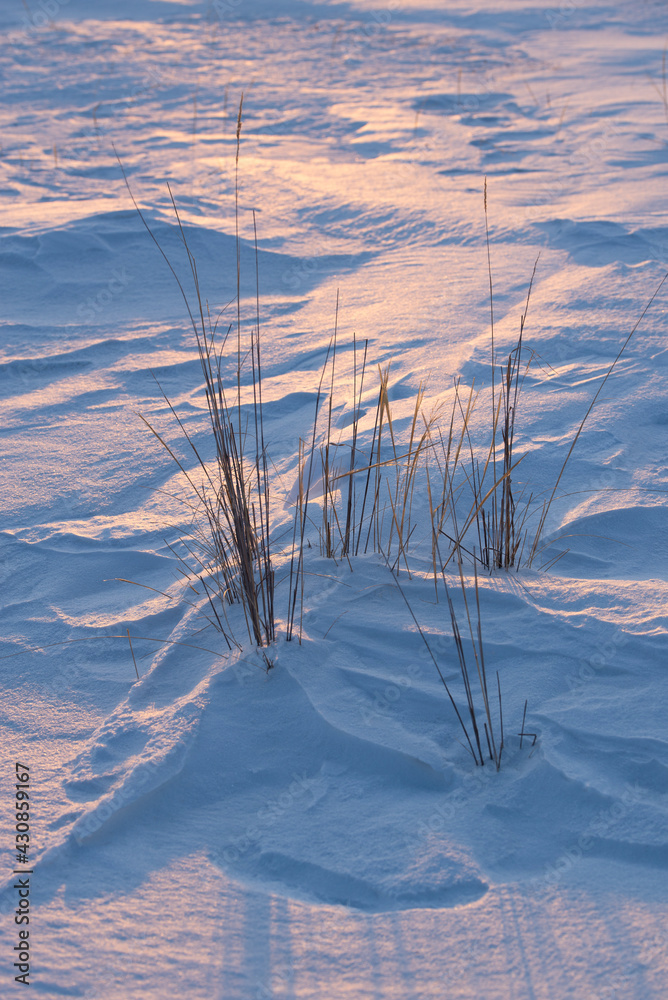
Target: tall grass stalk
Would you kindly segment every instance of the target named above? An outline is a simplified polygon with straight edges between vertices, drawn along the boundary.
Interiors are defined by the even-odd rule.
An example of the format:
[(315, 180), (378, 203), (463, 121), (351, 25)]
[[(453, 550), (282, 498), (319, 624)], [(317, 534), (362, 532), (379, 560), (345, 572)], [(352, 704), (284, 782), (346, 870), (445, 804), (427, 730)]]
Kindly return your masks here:
[[(213, 321), (200, 287), (196, 261), (190, 249), (172, 192), (168, 188), (180, 238), (187, 258), (195, 294), (193, 306), (173, 266), (137, 204), (121, 164), (126, 185), (139, 216), (174, 277), (185, 304), (194, 334), (202, 375), (215, 460), (212, 464), (204, 459), (164, 391), (165, 400), (194, 455), (201, 478), (199, 482), (145, 417), (141, 418), (177, 464), (194, 494), (195, 528), (181, 540), (186, 554), (179, 557), (189, 579), (200, 581), (213, 617), (209, 619), (224, 635), (228, 643), (239, 645), (228, 623), (227, 605), (240, 603), (249, 640), (259, 646), (269, 646), (275, 639), (274, 595), (274, 573), (272, 564), (268, 466), (263, 430), (258, 248), (254, 215), (256, 277), (256, 326), (250, 332), (248, 349), (243, 342), (241, 314), (241, 282), (238, 175), (243, 103), (242, 95), (237, 119), (235, 207), (237, 332), (236, 405), (228, 401), (223, 376), (225, 349), (230, 329), (219, 339), (217, 319)], [(241, 387), (243, 367), (250, 368), (252, 395), (249, 421), (244, 422)]]
[(585, 425), (604, 387), (631, 340), (668, 278), (668, 271), (663, 277), (642, 312), (634, 326), (626, 338), (617, 355), (608, 369), (584, 416), (577, 430), (548, 499), (543, 505), (538, 525), (527, 561), (529, 568), (533, 563), (536, 557), (543, 549), (542, 540), (546, 521), (552, 504), (556, 496), (558, 488), (574, 449)]
[[(516, 421), (521, 390), (531, 363), (531, 356), (524, 366), (522, 355), (524, 332), (538, 260), (536, 260), (530, 280), (524, 312), (520, 319), (520, 329), (517, 344), (500, 370), (499, 401), (494, 413), (491, 447), (492, 453), (496, 457), (499, 416), (501, 414), (501, 447), (502, 451), (501, 472), (498, 482), (499, 490), (495, 487), (491, 497), (491, 505), (487, 511), (480, 504), (477, 516), (482, 537), (481, 560), (484, 567), (509, 569), (519, 564), (518, 554), (523, 543), (522, 529), (531, 503), (530, 498), (524, 505), (521, 517), (517, 517), (517, 506), (512, 487), (512, 477), (515, 466), (513, 455)], [(492, 347), (492, 372), (494, 368), (494, 347)], [(494, 460), (493, 475), (496, 482), (496, 464)], [(479, 483), (479, 489), (485, 479), (484, 473)], [(492, 393), (494, 399), (494, 382), (492, 378)]]
[[(461, 561), (459, 561), (459, 574), (472, 650), (476, 666), (480, 692), (479, 699), (475, 696), (463, 641), (445, 573), (442, 578), (449, 610), (451, 627), (463, 683), (467, 709), (463, 716), (459, 708), (426, 636), (412, 608), (404, 589), (394, 573), (394, 580), (422, 640), (436, 669), (440, 680), (454, 710), (457, 720), (466, 740), (465, 747), (472, 756), (476, 766), (484, 766), (487, 760), (493, 763), (497, 771), (500, 770), (504, 744), (503, 714), (500, 679), (497, 670), (498, 727), (494, 720), (495, 711), (490, 700), (482, 637), (482, 620), (477, 572), (474, 577), (477, 624), (475, 632), (470, 612)], [(483, 719), (477, 703), (481, 698), (483, 706)], [(386, 564), (391, 572), (391, 566), (386, 559)], [(468, 725), (464, 720), (468, 716)]]
[(314, 418), (311, 435), (311, 442), (308, 459), (305, 458), (305, 444), (300, 439), (298, 461), (298, 500), (295, 506), (288, 589), (288, 606), (286, 630), (286, 641), (292, 641), (295, 628), (295, 619), (298, 597), (300, 608), (299, 641), (302, 637), (304, 582), (304, 549), (306, 541), (306, 533), (309, 516), (309, 505), (316, 450), (318, 420), (323, 396), (323, 386), (334, 341), (333, 335), (327, 349), (324, 363), (320, 376), (316, 397)]

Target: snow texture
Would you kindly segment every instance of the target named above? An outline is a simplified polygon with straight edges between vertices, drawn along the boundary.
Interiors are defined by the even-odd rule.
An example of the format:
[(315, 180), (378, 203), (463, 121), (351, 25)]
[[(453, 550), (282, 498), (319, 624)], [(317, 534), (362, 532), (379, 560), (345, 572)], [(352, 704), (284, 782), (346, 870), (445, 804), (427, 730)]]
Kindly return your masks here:
[[(390, 396), (400, 446), (406, 447), (419, 384), (425, 413), (451, 412), (454, 377), (489, 394), (491, 341), (483, 184), (487, 198), (497, 357), (504, 360), (516, 342), (534, 263), (538, 260), (523, 341), (535, 358), (522, 390), (515, 441), (523, 484), (541, 500), (549, 495), (589, 404), (668, 268), (665, 191), (668, 143), (665, 46), (668, 12), (660, 1), (457, 0), (99, 0), (0, 0), (2, 103), (0, 110), (0, 386), (2, 465), (0, 682), (3, 996), (14, 996), (14, 764), (31, 767), (32, 989), (43, 998), (283, 1000), (658, 1000), (665, 996), (668, 947), (668, 738), (667, 734), (668, 524), (666, 285), (636, 329), (583, 428), (548, 515), (544, 566), (478, 574), (482, 635), (489, 676), (502, 684), (505, 742), (501, 768), (476, 767), (419, 629), (425, 635), (461, 711), (465, 701), (445, 592), (433, 586), (429, 538), (417, 528), (414, 563), (395, 577), (379, 552), (334, 560), (321, 554), (317, 525), (308, 530), (302, 642), (286, 642), (290, 532), (297, 496), (299, 439), (308, 439), (337, 309), (339, 356), (333, 425), (342, 442), (352, 423), (353, 342), (368, 342), (369, 377), (360, 420), (360, 454), (370, 455), (379, 365), (390, 365)], [(236, 323), (237, 245), (243, 330), (255, 321), (257, 224), (264, 400), (277, 583), (278, 639), (266, 658), (246, 642), (232, 650), (202, 619), (206, 596), (185, 590), (171, 546), (190, 528), (182, 473), (139, 417), (142, 413), (191, 469), (194, 462), (160, 386), (206, 461), (213, 453), (196, 344), (179, 288), (131, 201), (120, 164), (146, 221), (194, 301), (171, 189), (211, 314)], [(445, 572), (463, 634), (467, 613), (453, 562)], [(237, 186), (235, 166), (237, 113), (242, 91), (244, 104)], [(476, 450), (486, 425), (481, 402), (471, 427)], [(232, 628), (243, 641), (241, 612), (230, 609)], [(467, 564), (462, 578), (473, 605), (474, 578)], [(313, 466), (314, 511), (323, 487)], [(426, 513), (424, 480), (415, 515)]]

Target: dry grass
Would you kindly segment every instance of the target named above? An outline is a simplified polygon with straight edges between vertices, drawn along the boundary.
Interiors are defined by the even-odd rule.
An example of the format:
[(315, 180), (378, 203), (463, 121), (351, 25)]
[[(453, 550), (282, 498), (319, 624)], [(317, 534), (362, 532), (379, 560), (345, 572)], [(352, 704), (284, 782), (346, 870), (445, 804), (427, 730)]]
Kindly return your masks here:
[[(522, 390), (534, 356), (525, 346), (525, 329), (537, 263), (531, 276), (517, 342), (501, 365), (497, 361), (486, 181), (484, 195), (491, 324), (491, 406), (487, 415), (478, 414), (479, 391), (455, 379), (448, 408), (444, 400), (430, 413), (425, 412), (425, 386), (418, 385), (409, 409), (403, 411), (401, 434), (392, 404), (390, 367), (378, 367), (378, 389), (369, 390), (368, 342), (352, 344), (351, 386), (342, 394), (352, 413), (346, 434), (334, 432), (334, 415), (341, 392), (338, 294), (333, 332), (319, 379), (312, 430), (297, 448), (297, 486), (287, 582), (286, 640), (302, 639), (305, 598), (305, 553), (316, 530), (321, 554), (353, 569), (354, 557), (377, 552), (389, 567), (438, 672), (476, 765), (490, 761), (500, 770), (504, 744), (500, 677), (490, 694), (483, 644), (478, 573), (532, 567), (543, 554), (546, 522), (572, 452), (607, 381), (668, 276), (664, 278), (613, 361), (580, 424), (549, 496), (541, 503), (533, 498), (549, 491), (517, 489), (515, 444)], [(194, 333), (202, 373), (214, 461), (206, 461), (164, 392), (163, 396), (196, 460), (192, 471), (148, 420), (142, 419), (174, 460), (191, 492), (186, 502), (194, 525), (173, 548), (186, 582), (206, 604), (205, 618), (222, 633), (229, 647), (241, 645), (229, 621), (229, 606), (240, 604), (250, 644), (266, 648), (276, 640), (268, 462), (264, 438), (257, 236), (255, 232), (257, 297), (255, 323), (247, 334), (241, 316), (238, 174), (243, 98), (236, 125), (236, 320), (221, 335), (200, 289), (197, 269), (173, 198), (172, 203), (195, 294), (192, 302), (136, 203), (137, 211), (180, 287)], [(432, 574), (436, 597), (443, 588), (467, 706), (461, 712), (398, 579), (404, 572), (410, 580), (416, 559), (426, 561)], [(461, 589), (468, 638), (464, 642), (451, 596), (453, 584)], [(464, 574), (464, 561), (473, 567), (474, 600), (469, 601)], [(235, 379), (228, 385), (222, 374), (236, 356)]]
[[(474, 568), (474, 587), (477, 622), (475, 630), (473, 625), (461, 560), (458, 561), (459, 578), (480, 694), (475, 695), (465, 649), (445, 573), (442, 578), (448, 605), (453, 638), (455, 644), (466, 701), (466, 710), (462, 715), (430, 644), (397, 577), (394, 579), (414, 623), (425, 645), (452, 706), (466, 742), (463, 746), (468, 750), (477, 766), (484, 766), (487, 759), (494, 764), (496, 771), (500, 770), (504, 744), (503, 714), (500, 679), (498, 670), (496, 674), (497, 703), (494, 707), (488, 691), (487, 673), (482, 638), (482, 620), (477, 572)], [(498, 725), (494, 720), (498, 712)], [(464, 720), (468, 715), (468, 725)], [(479, 706), (482, 700), (482, 712)]]
[[(195, 470), (188, 470), (171, 446), (144, 416), (143, 420), (179, 468), (191, 492), (183, 500), (192, 515), (193, 527), (171, 548), (180, 563), (186, 583), (198, 596), (204, 592), (208, 608), (207, 621), (222, 633), (229, 647), (240, 644), (229, 621), (228, 606), (240, 604), (249, 640), (258, 646), (270, 646), (275, 639), (274, 574), (271, 557), (268, 465), (264, 439), (259, 298), (259, 275), (257, 271), (257, 235), (255, 240), (257, 291), (256, 323), (247, 336), (242, 326), (240, 300), (240, 244), (238, 214), (238, 170), (243, 101), (242, 97), (237, 120), (236, 190), (237, 308), (236, 332), (230, 324), (221, 337), (218, 333), (218, 320), (212, 317), (200, 286), (196, 261), (191, 253), (175, 201), (169, 192), (194, 291), (192, 303), (174, 267), (162, 249), (135, 200), (124, 173), (125, 181), (138, 214), (174, 277), (181, 292), (194, 334), (203, 378), (210, 434), (215, 453), (214, 461), (206, 461), (164, 391), (164, 399), (195, 459)], [(233, 331), (236, 335), (236, 387), (225, 385), (226, 348)], [(249, 374), (252, 402), (242, 406), (242, 381)]]

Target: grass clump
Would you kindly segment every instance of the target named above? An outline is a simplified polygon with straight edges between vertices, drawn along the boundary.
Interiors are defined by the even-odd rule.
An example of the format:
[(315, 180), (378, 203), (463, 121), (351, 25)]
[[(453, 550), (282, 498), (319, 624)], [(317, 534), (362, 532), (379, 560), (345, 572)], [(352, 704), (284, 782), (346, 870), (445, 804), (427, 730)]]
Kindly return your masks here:
[[(320, 374), (312, 429), (297, 448), (297, 487), (288, 557), (285, 640), (302, 639), (305, 596), (305, 554), (315, 530), (321, 555), (352, 567), (355, 557), (377, 552), (390, 569), (437, 669), (475, 763), (501, 767), (504, 739), (500, 678), (489, 686), (483, 645), (478, 573), (533, 567), (544, 551), (543, 536), (548, 516), (572, 452), (601, 391), (666, 278), (660, 284), (608, 370), (577, 431), (553, 488), (542, 503), (525, 487), (517, 491), (515, 442), (521, 395), (534, 355), (525, 347), (525, 329), (537, 263), (531, 276), (517, 342), (501, 365), (497, 360), (494, 326), (494, 304), (485, 181), (485, 214), (491, 326), (491, 409), (477, 420), (479, 391), (455, 378), (449, 410), (444, 401), (430, 413), (425, 412), (425, 386), (416, 387), (400, 432), (391, 401), (390, 368), (378, 366), (378, 387), (370, 388), (368, 341), (352, 343), (352, 386), (346, 397), (352, 413), (346, 438), (333, 427), (340, 360), (338, 293), (334, 329)], [(205, 599), (205, 618), (224, 635), (229, 648), (242, 647), (229, 620), (229, 606), (240, 605), (249, 642), (266, 650), (277, 638), (269, 465), (264, 434), (257, 233), (256, 229), (256, 319), (248, 331), (241, 318), (238, 174), (243, 98), (237, 120), (235, 214), (236, 244), (236, 320), (219, 333), (219, 317), (213, 318), (201, 292), (197, 269), (173, 197), (172, 204), (194, 291), (192, 302), (130, 192), (139, 215), (174, 276), (184, 300), (196, 341), (214, 458), (206, 461), (164, 392), (164, 398), (196, 460), (191, 471), (148, 420), (142, 419), (174, 460), (189, 486), (192, 529), (173, 547), (188, 586)], [(416, 561), (432, 575), (437, 598), (443, 588), (467, 707), (461, 711), (398, 580), (403, 570), (410, 579)], [(462, 638), (446, 573), (450, 567), (461, 587), (469, 641)], [(465, 560), (473, 567), (475, 604), (467, 596), (463, 569)], [(235, 381), (223, 377), (236, 353)]]
[[(174, 277), (182, 295), (194, 334), (203, 378), (209, 428), (215, 448), (215, 461), (206, 462), (161, 386), (161, 392), (196, 460), (195, 471), (188, 471), (175, 452), (145, 417), (141, 418), (176, 463), (192, 492), (184, 501), (192, 513), (192, 529), (170, 548), (178, 559), (188, 585), (198, 594), (197, 582), (203, 589), (208, 607), (207, 621), (223, 634), (228, 646), (241, 646), (229, 621), (228, 606), (240, 604), (250, 642), (260, 647), (270, 647), (276, 636), (274, 604), (274, 573), (271, 548), (270, 493), (267, 456), (264, 439), (257, 236), (255, 240), (257, 292), (255, 324), (247, 335), (242, 326), (240, 303), (240, 246), (238, 216), (238, 177), (236, 199), (237, 290), (237, 319), (219, 336), (219, 317), (212, 317), (200, 287), (196, 261), (191, 252), (172, 193), (169, 189), (173, 210), (188, 264), (194, 292), (192, 303), (182, 283), (139, 208), (123, 171), (128, 190), (139, 216)], [(225, 350), (231, 335), (236, 334), (236, 387), (224, 384)], [(238, 112), (236, 166), (238, 173), (243, 97)], [(242, 383), (250, 382), (251, 404), (242, 406)]]

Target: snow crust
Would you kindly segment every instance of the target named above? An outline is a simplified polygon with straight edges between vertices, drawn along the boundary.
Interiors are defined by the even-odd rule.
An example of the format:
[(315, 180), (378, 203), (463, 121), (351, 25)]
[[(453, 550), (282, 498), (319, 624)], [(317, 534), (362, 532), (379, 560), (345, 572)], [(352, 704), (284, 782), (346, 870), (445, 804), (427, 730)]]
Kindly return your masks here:
[[(657, 1000), (666, 994), (668, 765), (666, 664), (668, 523), (666, 292), (660, 293), (630, 341), (577, 443), (547, 523), (555, 565), (479, 577), (483, 638), (488, 667), (502, 682), (506, 740), (501, 770), (474, 766), (436, 671), (392, 574), (377, 553), (337, 562), (319, 555), (317, 530), (309, 538), (302, 643), (285, 641), (287, 542), (298, 484), (297, 444), (309, 431), (339, 294), (340, 358), (334, 426), (349, 427), (352, 336), (367, 341), (372, 366), (391, 363), (391, 400), (404, 444), (420, 382), (427, 412), (450, 404), (454, 377), (487, 388), (491, 356), (483, 181), (487, 177), (497, 352), (504, 357), (516, 340), (534, 262), (539, 259), (524, 339), (537, 358), (523, 389), (516, 441), (524, 482), (548, 495), (592, 397), (668, 268), (665, 192), (668, 130), (664, 48), (668, 18), (662, 3), (400, 0), (264, 0), (1, 3), (2, 46), (0, 289), (1, 524), (0, 531), (2, 736), (3, 976), (11, 983), (14, 760), (30, 764), (33, 780), (35, 993), (50, 998), (427, 998)], [(179, 289), (131, 203), (114, 148), (150, 227), (181, 276), (187, 266), (167, 187), (171, 187), (212, 313), (236, 308), (235, 128), (242, 90), (244, 107), (239, 176), (242, 315), (251, 323), (256, 290), (253, 209), (258, 229), (266, 433), (270, 456), (280, 623), (270, 667), (255, 648), (231, 652), (183, 591), (169, 547), (190, 524), (180, 496), (184, 478), (138, 416), (139, 412), (188, 457), (154, 374), (204, 455), (212, 454), (196, 348)], [(437, 601), (426, 558), (400, 582), (460, 705), (464, 697), (444, 594)], [(361, 429), (368, 447), (375, 403), (369, 388)], [(449, 572), (456, 609), (464, 613), (457, 575)], [(132, 632), (137, 679), (125, 630)]]

